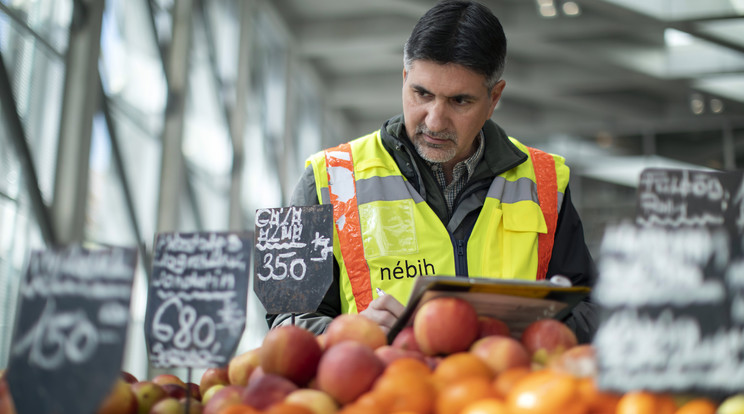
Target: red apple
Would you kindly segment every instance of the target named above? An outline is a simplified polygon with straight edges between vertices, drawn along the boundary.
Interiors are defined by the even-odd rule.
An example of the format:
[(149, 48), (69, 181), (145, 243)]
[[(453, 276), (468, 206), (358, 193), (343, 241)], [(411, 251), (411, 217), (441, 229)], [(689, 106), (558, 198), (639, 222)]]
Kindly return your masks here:
[(371, 389), (374, 382), (384, 369), (384, 364), (375, 354), (373, 349), (366, 345), (355, 341), (344, 341), (327, 349), (321, 359), (317, 370), (316, 385), (320, 390), (326, 392), (341, 404), (346, 404), (354, 400), (365, 392)]
[(164, 390), (169, 398), (173, 398), (177, 400), (186, 397), (188, 392), (187, 387), (183, 386), (173, 383), (168, 383), (160, 385)]
[(121, 371), (120, 375), (123, 380), (130, 384), (132, 384), (138, 382), (138, 379), (132, 374), (126, 371)]
[(287, 396), (284, 401), (290, 403), (303, 406), (311, 410), (315, 414), (333, 414), (337, 412), (339, 408), (338, 405), (330, 395), (322, 391), (308, 388), (302, 388), (294, 391)]
[(134, 414), (138, 412), (138, 402), (130, 384), (123, 379), (117, 379), (112, 389), (101, 404), (96, 414)]
[(395, 360), (402, 358), (412, 358), (417, 359), (423, 362), (427, 362), (425, 360), (424, 354), (419, 351), (409, 350), (392, 346), (393, 345), (385, 345), (374, 350), (374, 352), (377, 356), (384, 364), (386, 366)]
[(479, 331), (478, 338), (482, 338), (484, 337), (493, 335), (510, 336), (510, 330), (507, 324), (503, 321), (497, 318), (489, 316), (483, 315), (479, 315), (478, 318)]
[(153, 377), (151, 381), (156, 384), (160, 385), (169, 384), (176, 384), (181, 386), (185, 388), (186, 386), (185, 382), (177, 376), (173, 374), (159, 374)]
[(420, 347), (416, 341), (413, 326), (406, 326), (400, 330), (400, 331), (395, 337), (391, 345), (398, 348), (409, 350), (420, 351)]
[(201, 414), (203, 410), (202, 404), (198, 401), (194, 399), (188, 400), (188, 411), (186, 411), (187, 401), (185, 398), (181, 399), (167, 398), (156, 403), (152, 408), (149, 414)]
[(241, 394), (241, 402), (259, 410), (263, 410), (276, 403), (283, 401), (287, 395), (298, 389), (296, 384), (284, 377), (274, 374), (266, 373), (258, 379), (248, 384)]
[(260, 361), (259, 354), (260, 348), (255, 348), (232, 357), (228, 365), (228, 373), (229, 383), (232, 385), (236, 385), (245, 386), (253, 370), (260, 365)]
[(14, 403), (10, 394), (9, 387), (6, 378), (6, 374), (5, 370), (0, 370), (0, 414), (16, 414)]
[(203, 407), (203, 414), (219, 414), (224, 409), (230, 406), (241, 404), (241, 394), (245, 388), (237, 385), (227, 385), (218, 390), (209, 400)]
[(201, 393), (199, 385), (193, 382), (187, 382), (186, 384), (189, 396), (199, 401), (201, 401)]
[(529, 353), (521, 343), (514, 338), (498, 335), (494, 335), (479, 339), (471, 345), (470, 352), (481, 358), (491, 369), (495, 376), (510, 368), (520, 366), (531, 367), (531, 359)]
[(358, 314), (342, 314), (333, 319), (326, 329), (324, 342), (327, 349), (341, 342), (348, 340), (356, 341), (364, 344), (374, 349), (387, 344), (387, 337), (384, 331), (377, 323), (362, 315)]
[(478, 316), (471, 303), (456, 297), (449, 296), (431, 299), (422, 305), (414, 317), (414, 334), (417, 342), (422, 352), (427, 355), (446, 355), (467, 350), (477, 338), (478, 332)]
[(323, 352), (314, 334), (303, 328), (291, 325), (277, 327), (269, 331), (265, 337), (259, 352), (259, 356), (261, 367), (265, 373), (279, 375), (288, 379), (299, 386), (304, 386), (315, 376), (318, 363)]
[(158, 401), (167, 397), (167, 393), (162, 387), (162, 386), (151, 381), (140, 381), (130, 385), (130, 386), (136, 397), (138, 402), (138, 414), (148, 414), (152, 406)]
[(555, 319), (542, 319), (529, 324), (523, 332), (521, 336), (521, 341), (535, 362), (539, 364), (545, 364), (568, 349), (577, 345), (578, 343), (576, 336), (572, 330), (562, 322)]
[(200, 379), (198, 387), (200, 394), (204, 394), (203, 393), (212, 386), (217, 384), (228, 385), (230, 382), (228, 374), (228, 367), (210, 367), (205, 370)]
[(202, 396), (201, 401), (203, 405), (206, 405), (214, 394), (218, 391), (226, 386), (226, 385), (217, 384), (209, 388)]

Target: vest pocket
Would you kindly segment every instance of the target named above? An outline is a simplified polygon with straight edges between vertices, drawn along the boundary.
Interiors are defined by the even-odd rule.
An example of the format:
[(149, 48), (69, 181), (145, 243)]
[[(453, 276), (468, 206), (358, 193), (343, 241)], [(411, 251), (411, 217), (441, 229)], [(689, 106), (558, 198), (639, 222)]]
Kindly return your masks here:
[(412, 254), (418, 252), (418, 244), (416, 233), (414, 212), (415, 206), (413, 200), (384, 201), (378, 201), (358, 206), (362, 237), (365, 255), (367, 259), (383, 256)]
[(503, 269), (505, 276), (513, 278), (534, 280), (537, 269), (537, 245), (538, 233), (547, 233), (547, 226), (542, 212), (539, 205), (531, 201), (521, 201), (513, 204), (502, 204), (504, 233), (503, 234), (504, 258)]

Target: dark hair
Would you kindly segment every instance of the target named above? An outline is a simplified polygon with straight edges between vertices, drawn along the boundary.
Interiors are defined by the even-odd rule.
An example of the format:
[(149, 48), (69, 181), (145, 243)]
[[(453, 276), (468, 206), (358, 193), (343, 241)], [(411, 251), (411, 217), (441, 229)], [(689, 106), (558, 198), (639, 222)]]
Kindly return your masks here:
[(502, 27), (498, 19), (485, 5), (472, 1), (443, 0), (426, 12), (418, 21), (404, 47), (404, 66), (409, 71), (414, 60), (428, 60), (442, 64), (449, 63), (459, 64), (485, 76), (487, 88), (492, 88), (502, 76), (505, 64), (506, 52), (506, 38)]

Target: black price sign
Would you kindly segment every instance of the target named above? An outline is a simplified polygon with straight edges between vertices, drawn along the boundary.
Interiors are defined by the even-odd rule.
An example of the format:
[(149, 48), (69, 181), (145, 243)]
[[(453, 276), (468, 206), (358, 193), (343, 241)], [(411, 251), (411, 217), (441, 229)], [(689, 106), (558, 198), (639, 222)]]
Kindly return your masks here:
[(312, 312), (319, 306), (333, 278), (333, 214), (331, 205), (318, 205), (313, 206), (261, 209), (256, 211), (255, 232), (254, 290), (269, 314)]
[(102, 250), (88, 250), (77, 246), (65, 249), (32, 252), (26, 274), (19, 288), (19, 306), (13, 333), (7, 379), (17, 410), (20, 414), (40, 413), (95, 412), (120, 374), (129, 317), (132, 283), (137, 257), (135, 248), (114, 248)]
[(720, 397), (741, 391), (744, 385), (744, 256), (741, 243), (742, 216), (742, 174), (677, 170), (648, 170), (642, 175), (636, 224), (625, 223), (607, 228), (601, 247), (600, 276), (591, 296), (603, 308), (601, 324), (594, 340), (600, 364), (599, 384), (603, 388), (624, 392), (641, 389), (669, 392), (698, 392)]
[(637, 216), (637, 224), (645, 226), (680, 227), (691, 226), (716, 226), (733, 225), (727, 218), (729, 211), (734, 204), (741, 205), (741, 190), (737, 184), (741, 181), (741, 173), (731, 173), (690, 170), (647, 169), (642, 172), (638, 191)]
[(208, 367), (225, 365), (237, 346), (245, 328), (248, 281), (252, 235), (248, 234), (199, 232), (201, 233), (164, 233), (157, 236), (155, 244), (152, 277), (149, 288), (145, 330), (150, 362), (157, 367)]

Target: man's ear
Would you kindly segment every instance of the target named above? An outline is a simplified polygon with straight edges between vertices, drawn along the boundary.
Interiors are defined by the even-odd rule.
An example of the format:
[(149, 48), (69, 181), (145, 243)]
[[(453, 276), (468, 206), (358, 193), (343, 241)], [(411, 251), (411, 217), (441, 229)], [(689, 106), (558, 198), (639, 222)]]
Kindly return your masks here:
[(497, 82), (492, 89), (490, 93), (490, 99), (491, 101), (489, 118), (492, 114), (501, 97), (505, 86), (505, 80), (502, 79)]

